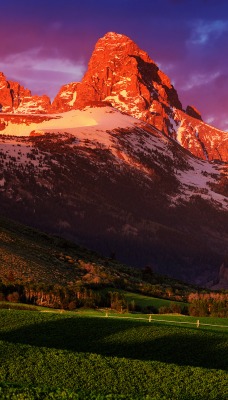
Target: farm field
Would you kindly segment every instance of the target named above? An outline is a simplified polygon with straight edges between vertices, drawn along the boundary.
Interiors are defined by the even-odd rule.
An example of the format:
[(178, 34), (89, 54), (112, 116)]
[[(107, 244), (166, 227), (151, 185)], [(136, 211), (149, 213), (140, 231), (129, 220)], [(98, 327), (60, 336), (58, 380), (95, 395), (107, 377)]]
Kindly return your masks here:
[(136, 305), (146, 308), (152, 306), (159, 310), (159, 307), (168, 306), (169, 306), (174, 303), (179, 305), (183, 308), (187, 304), (183, 302), (172, 301), (165, 299), (147, 296), (141, 294), (133, 293), (125, 291), (122, 291), (122, 292), (128, 303), (134, 301)]
[[(0, 399), (112, 399), (181, 400), (224, 400), (228, 398), (228, 379), (227, 375), (228, 359), (228, 319), (200, 318), (200, 322), (222, 326), (218, 327), (204, 326), (198, 328), (194, 325), (178, 325), (178, 321), (195, 322), (197, 318), (176, 316), (152, 316), (152, 321), (129, 318), (149, 317), (138, 314), (130, 315), (111, 314), (106, 318), (104, 312), (97, 313), (93, 311), (67, 312), (62, 313), (54, 312), (20, 311), (2, 309), (0, 315)], [(169, 323), (170, 320), (176, 321), (176, 325)]]

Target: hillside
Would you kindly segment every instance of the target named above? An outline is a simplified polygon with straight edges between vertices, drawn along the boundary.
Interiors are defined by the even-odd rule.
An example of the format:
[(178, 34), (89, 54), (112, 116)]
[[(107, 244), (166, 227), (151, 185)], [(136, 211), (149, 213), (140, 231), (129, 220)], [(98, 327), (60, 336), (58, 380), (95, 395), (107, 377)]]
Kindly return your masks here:
[(142, 268), (147, 265), (152, 266), (155, 271), (188, 281), (200, 284), (216, 283), (227, 246), (227, 207), (226, 186), (222, 183), (226, 176), (225, 165), (209, 163), (195, 158), (170, 138), (148, 125), (109, 107), (94, 107), (51, 116), (34, 123), (29, 117), (23, 116), (24, 123), (17, 124), (9, 123), (0, 138), (1, 164), (2, 171), (0, 192), (1, 214), (48, 232), (61, 235), (102, 253), (108, 256), (114, 253), (119, 260)]
[[(105, 258), (96, 253), (75, 244), (60, 237), (54, 237), (1, 217), (0, 222), (1, 229), (0, 236), (0, 279), (4, 284), (11, 285), (27, 284), (33, 286), (47, 287), (57, 285), (68, 287), (81, 286), (95, 289), (112, 288), (122, 289), (144, 293), (148, 293), (153, 289), (161, 297), (170, 297), (169, 291), (179, 296), (179, 300), (186, 299), (187, 294), (194, 289), (194, 287), (166, 277), (158, 275), (149, 268), (140, 270), (126, 266), (111, 258)], [(167, 288), (167, 295), (165, 292)]]
[(227, 229), (227, 199), (226, 186), (227, 172), (225, 164), (213, 164), (196, 158), (171, 139), (147, 124), (107, 106), (100, 106), (42, 117), (34, 122), (31, 117), (23, 116), (21, 122), (9, 122), (0, 138), (1, 174), (0, 201), (2, 214), (51, 233), (58, 234), (108, 256), (115, 253), (116, 258), (123, 262), (142, 268), (149, 264), (156, 272), (201, 285), (211, 285), (218, 283), (219, 269), (223, 262), (228, 244)]

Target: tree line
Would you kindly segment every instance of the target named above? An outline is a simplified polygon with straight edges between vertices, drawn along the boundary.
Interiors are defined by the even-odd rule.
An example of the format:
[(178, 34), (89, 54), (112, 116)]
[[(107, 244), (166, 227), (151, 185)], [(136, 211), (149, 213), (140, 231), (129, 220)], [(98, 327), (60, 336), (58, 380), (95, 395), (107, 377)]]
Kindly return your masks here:
[[(166, 305), (157, 308), (151, 305), (145, 307), (138, 304), (133, 300), (128, 302), (122, 292), (111, 288), (98, 288), (87, 287), (80, 283), (69, 286), (38, 284), (31, 283), (25, 284), (6, 284), (0, 281), (0, 301), (7, 301), (13, 303), (22, 303), (32, 305), (37, 305), (45, 307), (62, 309), (67, 310), (75, 310), (82, 307), (87, 308), (109, 308), (121, 312), (129, 312), (158, 313), (162, 314), (175, 313), (196, 316), (228, 317), (228, 293), (198, 293), (194, 292), (189, 294), (187, 303), (180, 303), (171, 301)], [(164, 297), (167, 297), (167, 292), (164, 292)], [(162, 297), (161, 292), (159, 297)]]

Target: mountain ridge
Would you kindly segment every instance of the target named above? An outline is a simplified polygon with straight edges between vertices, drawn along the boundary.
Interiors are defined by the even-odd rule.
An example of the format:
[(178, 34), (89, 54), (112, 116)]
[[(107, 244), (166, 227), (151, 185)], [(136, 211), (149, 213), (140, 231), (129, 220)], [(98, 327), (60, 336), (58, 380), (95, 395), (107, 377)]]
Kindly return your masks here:
[[(6, 80), (4, 74), (0, 74), (0, 104), (3, 112), (26, 113), (32, 114), (39, 113), (43, 114), (63, 112), (76, 108), (80, 109), (84, 107), (100, 101), (107, 102), (118, 109), (150, 124), (167, 135), (173, 138), (197, 157), (207, 160), (213, 160), (228, 161), (228, 142), (227, 133), (204, 123), (199, 111), (193, 106), (187, 106), (186, 110), (183, 109), (177, 93), (168, 76), (164, 74), (146, 52), (142, 50), (127, 36), (113, 32), (109, 32), (98, 40), (89, 63), (88, 69), (81, 82), (73, 82), (62, 86), (52, 103), (47, 96), (32, 96), (30, 91), (15, 83)], [(1, 120), (1, 125), (4, 129), (4, 116)]]

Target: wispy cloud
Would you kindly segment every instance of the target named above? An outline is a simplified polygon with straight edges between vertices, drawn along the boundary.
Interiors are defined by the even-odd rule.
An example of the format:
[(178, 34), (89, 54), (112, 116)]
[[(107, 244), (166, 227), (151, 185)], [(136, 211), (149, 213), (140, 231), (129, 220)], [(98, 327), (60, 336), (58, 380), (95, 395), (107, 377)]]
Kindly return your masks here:
[(52, 99), (56, 94), (62, 85), (70, 82), (81, 81), (83, 75), (86, 69), (86, 66), (83, 60), (73, 61), (66, 58), (62, 58), (57, 54), (50, 51), (50, 55), (47, 57), (44, 56), (42, 47), (35, 47), (37, 48), (30, 49), (23, 52), (14, 53), (1, 58), (0, 63), (0, 71), (2, 71), (9, 80), (14, 80), (27, 87), (34, 93), (39, 94), (48, 94)]
[(222, 34), (227, 32), (228, 30), (228, 21), (220, 20), (209, 21), (197, 20), (199, 21), (195, 21), (192, 25), (191, 35), (190, 39), (187, 43), (198, 45), (203, 45), (207, 43), (211, 40), (218, 39)]
[(220, 75), (220, 72), (218, 71), (216, 72), (210, 73), (206, 73), (202, 74), (202, 73), (192, 75), (190, 77), (185, 85), (181, 87), (182, 92), (183, 91), (187, 91), (197, 87), (207, 85), (212, 82), (216, 80)]
[(41, 54), (42, 52), (42, 48), (36, 48), (34, 49), (30, 49), (24, 52), (12, 54), (1, 60), (0, 64), (2, 69), (5, 69), (6, 71), (13, 66), (19, 69), (31, 70), (32, 71), (46, 72), (50, 71), (63, 73), (66, 74), (73, 74), (76, 80), (81, 78), (84, 72), (86, 67), (81, 59), (75, 63), (69, 60), (57, 57), (53, 57), (43, 58)]

